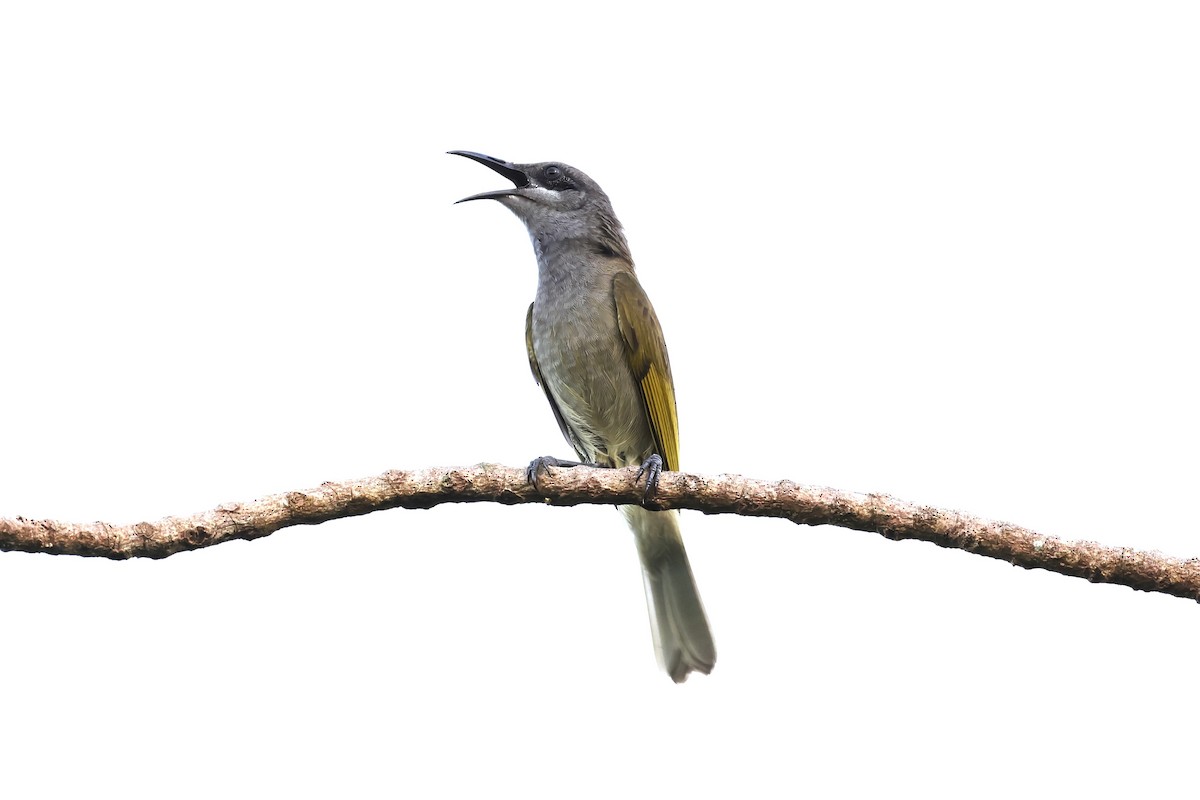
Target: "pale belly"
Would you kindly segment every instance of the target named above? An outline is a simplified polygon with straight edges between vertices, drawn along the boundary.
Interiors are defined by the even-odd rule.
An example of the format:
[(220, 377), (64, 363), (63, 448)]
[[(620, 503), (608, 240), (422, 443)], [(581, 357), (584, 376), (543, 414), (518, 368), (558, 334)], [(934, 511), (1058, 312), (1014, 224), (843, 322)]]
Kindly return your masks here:
[(626, 361), (624, 347), (613, 316), (596, 320), (594, 325), (583, 325), (576, 319), (558, 320), (552, 327), (544, 324), (534, 307), (534, 349), (542, 375), (567, 425), (575, 434), (575, 446), (582, 460), (617, 467), (639, 464), (655, 450), (641, 394)]

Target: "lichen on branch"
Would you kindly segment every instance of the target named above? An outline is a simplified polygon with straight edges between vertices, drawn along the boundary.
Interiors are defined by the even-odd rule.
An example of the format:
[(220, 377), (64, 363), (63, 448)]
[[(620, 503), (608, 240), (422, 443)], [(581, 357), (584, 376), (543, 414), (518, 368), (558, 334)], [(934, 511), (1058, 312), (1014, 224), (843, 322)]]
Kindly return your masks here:
[[(611, 470), (582, 467), (554, 469), (539, 479), (537, 490), (526, 482), (525, 469), (482, 464), (469, 467), (391, 471), (367, 479), (325, 483), (314, 489), (278, 494), (243, 503), (230, 503), (202, 513), (134, 524), (82, 523), (0, 517), (0, 550), (126, 559), (136, 557), (161, 558), (235, 539), (258, 539), (288, 526), (307, 525), (394, 508), (427, 509), (443, 503), (468, 502), (576, 504), (633, 504), (641, 501), (642, 488), (635, 480), (636, 468)], [(1016, 565), (1200, 601), (1200, 559), (1179, 559), (1152, 552), (1060, 539), (1006, 523), (980, 519), (958, 512), (913, 504), (881, 494), (863, 494), (784, 481), (769, 482), (733, 475), (702, 476), (679, 472), (662, 473), (652, 504), (657, 508), (784, 518), (803, 525), (829, 525), (878, 533), (890, 539), (916, 539), (1010, 562)]]

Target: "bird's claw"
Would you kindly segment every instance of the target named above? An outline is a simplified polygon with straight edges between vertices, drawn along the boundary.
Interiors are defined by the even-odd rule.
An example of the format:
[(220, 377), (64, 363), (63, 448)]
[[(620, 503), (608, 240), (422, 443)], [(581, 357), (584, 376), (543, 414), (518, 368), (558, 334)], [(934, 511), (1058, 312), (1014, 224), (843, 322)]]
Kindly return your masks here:
[(663, 468), (663, 459), (657, 454), (652, 454), (643, 461), (635, 478), (635, 482), (640, 481), (643, 475), (646, 475), (646, 485), (643, 496), (643, 505), (654, 494), (657, 489), (660, 475)]
[(537, 481), (540, 476), (547, 473), (549, 468), (554, 467), (568, 467), (581, 466), (580, 462), (560, 460), (552, 456), (544, 456), (533, 459), (526, 468), (526, 481), (536, 489), (539, 489)]

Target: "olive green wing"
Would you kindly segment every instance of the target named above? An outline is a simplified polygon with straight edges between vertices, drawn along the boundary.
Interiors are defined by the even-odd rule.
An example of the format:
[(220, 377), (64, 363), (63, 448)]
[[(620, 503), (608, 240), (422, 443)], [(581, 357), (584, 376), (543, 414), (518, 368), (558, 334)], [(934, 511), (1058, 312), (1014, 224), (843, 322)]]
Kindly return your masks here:
[(664, 470), (679, 470), (679, 447), (678, 424), (674, 389), (666, 347), (660, 324), (649, 299), (633, 274), (622, 272), (613, 278), (613, 291), (618, 323), (625, 347), (626, 359), (638, 384), (656, 445), (656, 452), (664, 459)]

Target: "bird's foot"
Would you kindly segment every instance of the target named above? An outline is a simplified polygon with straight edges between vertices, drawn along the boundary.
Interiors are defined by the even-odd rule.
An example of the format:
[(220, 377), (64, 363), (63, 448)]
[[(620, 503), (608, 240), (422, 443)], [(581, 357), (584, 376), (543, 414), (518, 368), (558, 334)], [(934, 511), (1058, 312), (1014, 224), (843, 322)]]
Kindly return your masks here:
[(597, 466), (597, 465), (576, 461), (563, 460), (550, 456), (542, 456), (532, 460), (526, 470), (526, 477), (529, 484), (538, 489), (537, 483), (539, 476), (546, 474), (549, 468), (556, 467)]
[(644, 474), (646, 477), (646, 487), (643, 496), (643, 505), (654, 494), (657, 489), (660, 475), (663, 468), (663, 459), (657, 454), (652, 454), (643, 461), (635, 478), (635, 483), (640, 480)]

